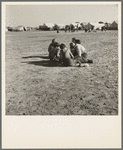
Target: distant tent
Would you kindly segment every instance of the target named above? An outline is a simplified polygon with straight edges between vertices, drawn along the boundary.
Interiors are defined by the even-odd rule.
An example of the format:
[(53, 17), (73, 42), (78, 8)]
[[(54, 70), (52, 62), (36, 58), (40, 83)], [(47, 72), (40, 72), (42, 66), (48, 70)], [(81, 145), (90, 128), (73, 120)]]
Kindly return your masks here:
[(73, 30), (77, 29), (77, 24), (75, 23), (71, 23), (70, 26), (71, 30)]
[(111, 27), (111, 23), (108, 23), (108, 26)]
[(39, 30), (40, 29), (39, 26), (38, 26), (33, 29)]
[(82, 27), (80, 23), (78, 22), (76, 22), (76, 23), (79, 29), (80, 28)]
[(38, 29), (41, 30), (45, 29), (44, 28), (44, 26), (43, 25), (39, 25)]
[(25, 27), (21, 25), (22, 26), (12, 27), (8, 27), (8, 31), (26, 31), (27, 30), (26, 27)]
[(88, 30), (89, 28), (89, 23), (88, 22), (85, 22), (81, 23), (81, 25), (83, 30), (86, 29)]
[(118, 29), (118, 23), (115, 21), (113, 21), (111, 25), (111, 29), (116, 30)]
[(19, 27), (15, 27), (14, 30), (15, 31), (24, 31), (24, 30), (23, 26), (17, 26)]
[(100, 29), (106, 25), (103, 23), (99, 24), (101, 23), (89, 23), (93, 28), (93, 29), (97, 30), (95, 29)]
[(108, 30), (111, 30), (111, 23), (107, 23), (106, 21), (105, 26)]
[(73, 23), (69, 24), (71, 25), (75, 28), (73, 29), (82, 29), (82, 27), (80, 23), (78, 22)]
[(78, 22), (74, 23), (70, 23), (75, 27), (78, 27), (76, 26), (81, 27), (81, 24)]
[(57, 27), (61, 30), (65, 29), (65, 24), (55, 24), (54, 27), (55, 30), (57, 30)]
[(74, 22), (77, 24), (78, 28), (78, 29), (82, 29), (82, 26), (80, 22)]
[(17, 31), (24, 31), (24, 30), (23, 26), (20, 26), (16, 27)]
[(74, 27), (77, 26), (77, 23), (72, 23), (70, 24), (74, 26)]
[(82, 22), (81, 25), (86, 26), (84, 25), (88, 25), (88, 22)]
[(50, 23), (44, 23), (42, 26), (42, 30), (54, 30), (54, 25), (56, 24)]
[(105, 24), (106, 29), (108, 29), (108, 23), (107, 22), (103, 23)]
[(26, 27), (26, 31), (31, 31), (31, 27)]
[(8, 27), (8, 31), (14, 31), (14, 28), (12, 27)]
[(89, 30), (93, 30), (100, 29), (104, 26), (106, 25), (103, 23), (99, 24), (101, 23), (94, 23), (88, 22), (90, 23), (84, 22), (82, 24), (81, 22), (82, 28), (82, 29), (86, 30), (84, 29)]

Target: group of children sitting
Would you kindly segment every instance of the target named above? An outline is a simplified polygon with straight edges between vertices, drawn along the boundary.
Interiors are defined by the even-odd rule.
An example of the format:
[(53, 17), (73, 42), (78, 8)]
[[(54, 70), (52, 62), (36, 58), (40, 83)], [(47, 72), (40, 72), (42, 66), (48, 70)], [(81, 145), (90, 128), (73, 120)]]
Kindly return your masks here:
[(50, 60), (53, 61), (59, 62), (65, 66), (82, 66), (82, 63), (93, 63), (93, 61), (88, 59), (87, 58), (87, 52), (83, 46), (81, 45), (81, 41), (78, 39), (72, 38), (72, 42), (70, 44), (70, 49), (67, 48), (65, 44), (59, 44), (56, 39), (53, 39), (51, 44), (50, 44), (48, 49), (49, 55)]

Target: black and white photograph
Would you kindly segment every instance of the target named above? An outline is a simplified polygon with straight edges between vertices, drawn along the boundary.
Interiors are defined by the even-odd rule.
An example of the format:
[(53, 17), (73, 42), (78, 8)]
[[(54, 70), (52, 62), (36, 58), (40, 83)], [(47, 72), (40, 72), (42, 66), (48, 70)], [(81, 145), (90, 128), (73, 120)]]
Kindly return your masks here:
[[(2, 53), (3, 84), (2, 111), (5, 117), (30, 117), (81, 117), (98, 117), (102, 119), (102, 117), (118, 117), (121, 112), (121, 97), (120, 93), (121, 87), (121, 65), (121, 3), (119, 2), (87, 2), (19, 2), (3, 2), (2, 9), (3, 7), (2, 16), (2, 34), (3, 38)], [(119, 127), (117, 135), (119, 135), (120, 128)], [(76, 148), (81, 148), (81, 144)], [(89, 147), (84, 145), (85, 148)]]

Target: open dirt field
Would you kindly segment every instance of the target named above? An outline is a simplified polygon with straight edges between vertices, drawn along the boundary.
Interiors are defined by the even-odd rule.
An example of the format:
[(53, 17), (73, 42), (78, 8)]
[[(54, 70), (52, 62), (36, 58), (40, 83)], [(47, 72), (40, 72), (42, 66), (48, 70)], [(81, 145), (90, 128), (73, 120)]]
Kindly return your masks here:
[[(85, 33), (81, 31), (73, 33), (66, 33), (62, 31), (58, 34), (54, 31), (38, 31), (32, 32), (6, 32), (5, 58), (6, 80), (6, 115), (117, 115), (118, 113), (118, 31), (108, 31), (104, 32), (98, 31), (97, 32)], [(51, 42), (52, 38), (57, 38), (59, 43), (65, 43), (68, 48), (70, 43), (73, 36), (81, 40), (83, 46), (87, 49), (88, 53), (88, 58), (93, 60), (94, 63), (89, 65), (89, 67), (65, 67), (61, 66), (56, 63), (51, 63), (47, 57), (48, 55), (48, 47)]]

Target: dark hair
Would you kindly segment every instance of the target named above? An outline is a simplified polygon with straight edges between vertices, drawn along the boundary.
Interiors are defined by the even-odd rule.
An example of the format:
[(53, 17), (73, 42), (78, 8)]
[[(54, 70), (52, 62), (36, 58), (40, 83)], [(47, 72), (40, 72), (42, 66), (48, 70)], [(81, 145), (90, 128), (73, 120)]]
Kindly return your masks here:
[(77, 44), (81, 44), (81, 42), (78, 38), (76, 41)]
[(57, 39), (52, 39), (52, 43), (54, 43), (56, 40)]
[(76, 41), (76, 38), (72, 38), (72, 42), (73, 40)]
[(65, 44), (62, 43), (60, 46), (61, 49), (64, 49), (66, 47)]
[(55, 42), (54, 45), (54, 47), (57, 47), (61, 45), (57, 42)]
[(75, 46), (73, 43), (72, 43), (69, 44), (71, 49), (72, 48)]

